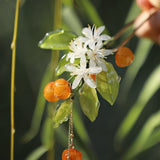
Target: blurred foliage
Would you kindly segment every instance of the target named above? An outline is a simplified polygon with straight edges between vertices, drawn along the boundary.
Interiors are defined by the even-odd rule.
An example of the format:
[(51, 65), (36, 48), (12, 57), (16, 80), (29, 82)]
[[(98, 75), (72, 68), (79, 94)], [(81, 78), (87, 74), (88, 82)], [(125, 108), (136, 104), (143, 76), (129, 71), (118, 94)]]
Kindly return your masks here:
[[(75, 133), (75, 138), (74, 142), (77, 149), (81, 151), (85, 160), (97, 159), (114, 160), (119, 159), (124, 160), (128, 160), (136, 157), (137, 160), (156, 160), (160, 159), (159, 149), (160, 133), (159, 128), (160, 124), (159, 117), (159, 108), (160, 104), (159, 100), (160, 90), (159, 67), (160, 61), (159, 46), (147, 40), (140, 40), (135, 36), (127, 45), (135, 54), (135, 61), (131, 66), (125, 69), (121, 69), (115, 66), (114, 57), (108, 57), (108, 61), (114, 65), (118, 74), (121, 76), (120, 89), (116, 102), (112, 107), (98, 94), (101, 104), (99, 110), (99, 114), (94, 123), (92, 123), (83, 115), (77, 98), (73, 105), (73, 113)], [(50, 50), (43, 50), (38, 47), (38, 43), (46, 33), (53, 31), (53, 23), (54, 1), (46, 0), (47, 1), (40, 0), (38, 1), (26, 0), (21, 7), (20, 12), (19, 27), (17, 45), (16, 70), (16, 75), (15, 84), (16, 88), (15, 97), (15, 126), (16, 130), (15, 139), (15, 160), (28, 159), (26, 160), (46, 159), (51, 160), (55, 154), (56, 159), (61, 159), (62, 150), (67, 147), (68, 127), (67, 122), (61, 126), (56, 130), (52, 128), (52, 122), (49, 117), (54, 113), (55, 107), (53, 104), (48, 104), (43, 97), (43, 88), (53, 77), (54, 68), (50, 59), (53, 58)], [(98, 26), (104, 24), (108, 29), (111, 36), (117, 32), (128, 22), (133, 19), (139, 14), (139, 10), (133, 0), (131, 1), (126, 0), (122, 1), (102, 0), (97, 1), (95, 0), (64, 0), (62, 11), (62, 28), (79, 34), (82, 27), (92, 23)], [(0, 0), (0, 19), (1, 23), (0, 30), (0, 46), (1, 50), (0, 67), (0, 86), (1, 90), (0, 121), (0, 146), (1, 150), (0, 159), (9, 159), (10, 133), (10, 75), (11, 53), (10, 46), (12, 38), (15, 7), (15, 0)], [(22, 138), (29, 129), (32, 125), (30, 132), (25, 140), (33, 139), (24, 145)], [(31, 124), (33, 111), (35, 116)], [(60, 52), (60, 58), (64, 54)], [(59, 60), (57, 55), (55, 61)], [(129, 28), (129, 33), (132, 29), (133, 28)], [(127, 35), (124, 35), (120, 41)], [(56, 153), (52, 153), (53, 149)]]

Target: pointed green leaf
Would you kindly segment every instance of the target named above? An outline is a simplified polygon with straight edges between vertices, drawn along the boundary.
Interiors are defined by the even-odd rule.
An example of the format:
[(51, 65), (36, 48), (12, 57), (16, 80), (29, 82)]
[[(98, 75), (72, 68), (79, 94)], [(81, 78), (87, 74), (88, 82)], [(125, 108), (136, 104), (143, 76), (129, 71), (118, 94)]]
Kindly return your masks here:
[[(65, 67), (66, 64), (71, 62), (68, 61), (70, 60), (66, 61), (66, 55), (65, 55), (63, 56), (62, 57), (60, 60), (58, 65), (56, 69), (57, 76), (58, 76), (65, 72), (66, 71), (67, 71)], [(74, 64), (79, 64), (80, 63), (80, 59), (75, 59)]]
[(98, 91), (104, 99), (108, 101), (111, 105), (113, 105), (117, 97), (119, 89), (119, 81), (120, 81), (119, 77), (116, 72), (112, 65), (113, 64), (107, 63), (106, 62), (107, 70), (108, 68), (107, 72), (102, 71), (102, 72), (98, 74), (96, 78), (97, 82), (97, 89)]
[(98, 114), (99, 106), (100, 106), (96, 91), (94, 88), (90, 88), (88, 85), (84, 84), (83, 89), (83, 91), (81, 95), (80, 96), (80, 102), (83, 113), (93, 122), (96, 118)]
[(64, 31), (63, 29), (59, 29), (57, 30), (52, 32), (46, 33), (46, 34), (43, 39), (39, 42), (39, 47), (45, 49), (60, 50), (68, 50), (69, 48), (69, 43), (70, 43), (72, 39), (76, 37), (76, 35), (71, 32), (67, 31)]
[(59, 125), (60, 124), (66, 121), (67, 121), (72, 109), (73, 103), (70, 99), (62, 103), (60, 107), (58, 108), (57, 112), (56, 112), (54, 117), (53, 120), (55, 124), (54, 123), (54, 127), (58, 127)]
[(65, 65), (70, 62), (68, 61), (66, 61), (66, 55), (64, 55), (60, 60), (58, 65), (56, 69), (56, 72), (57, 76), (61, 75), (62, 73), (66, 71)]

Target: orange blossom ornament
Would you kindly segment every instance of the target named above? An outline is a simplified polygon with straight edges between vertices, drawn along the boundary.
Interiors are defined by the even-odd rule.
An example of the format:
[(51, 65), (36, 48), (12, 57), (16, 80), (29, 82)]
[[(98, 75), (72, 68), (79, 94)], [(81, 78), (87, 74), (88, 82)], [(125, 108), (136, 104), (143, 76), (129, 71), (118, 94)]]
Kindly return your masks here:
[(45, 99), (49, 101), (50, 102), (55, 102), (59, 100), (59, 98), (54, 95), (54, 82), (49, 82), (44, 89), (44, 95)]
[(69, 150), (67, 149), (63, 151), (62, 156), (62, 160), (81, 160), (82, 158), (82, 153), (79, 151), (75, 149), (71, 148)]
[(55, 81), (54, 86), (54, 95), (60, 99), (66, 99), (70, 96), (71, 92), (71, 90), (70, 83), (64, 79), (59, 79)]
[(125, 47), (120, 47), (117, 52), (115, 56), (115, 61), (118, 67), (127, 67), (128, 66), (133, 62), (134, 58), (134, 54), (133, 53), (129, 48)]

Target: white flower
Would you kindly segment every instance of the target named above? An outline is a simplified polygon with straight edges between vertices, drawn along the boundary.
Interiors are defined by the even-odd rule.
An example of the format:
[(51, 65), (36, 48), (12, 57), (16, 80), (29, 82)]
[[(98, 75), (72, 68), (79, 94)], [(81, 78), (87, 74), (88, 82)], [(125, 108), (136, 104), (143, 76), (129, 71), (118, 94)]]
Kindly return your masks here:
[(87, 27), (82, 30), (82, 34), (83, 34), (87, 37), (84, 39), (83, 37), (83, 41), (85, 41), (85, 46), (89, 45), (87, 46), (90, 46), (88, 47), (92, 49), (94, 45), (100, 41), (103, 42), (101, 41), (109, 40), (111, 37), (105, 34), (99, 35), (104, 31), (105, 27), (106, 26), (103, 26), (96, 28), (94, 25), (91, 29), (90, 25), (87, 29)]
[(76, 79), (74, 80), (72, 85), (72, 89), (75, 89), (79, 84), (82, 79), (84, 79), (84, 80), (88, 86), (90, 86), (92, 88), (96, 88), (96, 85), (93, 79), (89, 77), (89, 74), (96, 74), (101, 72), (102, 70), (102, 68), (100, 67), (92, 67), (86, 68), (86, 57), (84, 56), (82, 56), (80, 62), (80, 66), (79, 64), (76, 68), (74, 65), (70, 64), (66, 64), (65, 66), (68, 71), (72, 72), (71, 75), (78, 75), (74, 78)]
[(79, 38), (74, 39), (74, 41), (71, 41), (69, 48), (74, 52), (69, 52), (67, 55), (66, 61), (67, 59), (67, 62), (69, 58), (70, 59), (70, 63), (74, 63), (74, 61), (76, 58), (80, 58), (87, 52), (87, 48), (82, 44), (83, 42), (82, 38), (78, 37)]
[(107, 71), (107, 69), (104, 58), (109, 55), (112, 54), (112, 50), (108, 49), (101, 49), (103, 45), (103, 44), (100, 40), (97, 44), (92, 46), (92, 50), (88, 50), (88, 51), (87, 53), (90, 59), (90, 66), (94, 66), (98, 65), (98, 66), (102, 67), (103, 72), (104, 71)]

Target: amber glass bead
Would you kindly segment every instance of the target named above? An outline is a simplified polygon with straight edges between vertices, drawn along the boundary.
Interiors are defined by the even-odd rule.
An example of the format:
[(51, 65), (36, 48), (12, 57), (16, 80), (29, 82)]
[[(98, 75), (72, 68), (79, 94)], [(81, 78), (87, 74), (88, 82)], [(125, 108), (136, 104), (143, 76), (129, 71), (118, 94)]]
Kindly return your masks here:
[(117, 65), (117, 66), (122, 67), (127, 67), (128, 66), (133, 62), (134, 58), (134, 54), (133, 53), (129, 48), (125, 47), (120, 47), (117, 52), (115, 56), (115, 61)]
[(82, 153), (79, 151), (75, 149), (71, 148), (70, 149), (70, 153), (68, 149), (64, 150), (62, 154), (62, 160), (82, 160)]
[(70, 83), (64, 79), (59, 79), (55, 81), (54, 88), (54, 95), (58, 97), (60, 99), (66, 99), (70, 96), (71, 92), (71, 90)]
[(49, 101), (50, 102), (54, 102), (59, 100), (59, 98), (54, 95), (54, 82), (49, 82), (44, 89), (44, 95), (45, 99)]
[(95, 82), (96, 80), (96, 75), (94, 74), (89, 74), (89, 78), (90, 76)]

